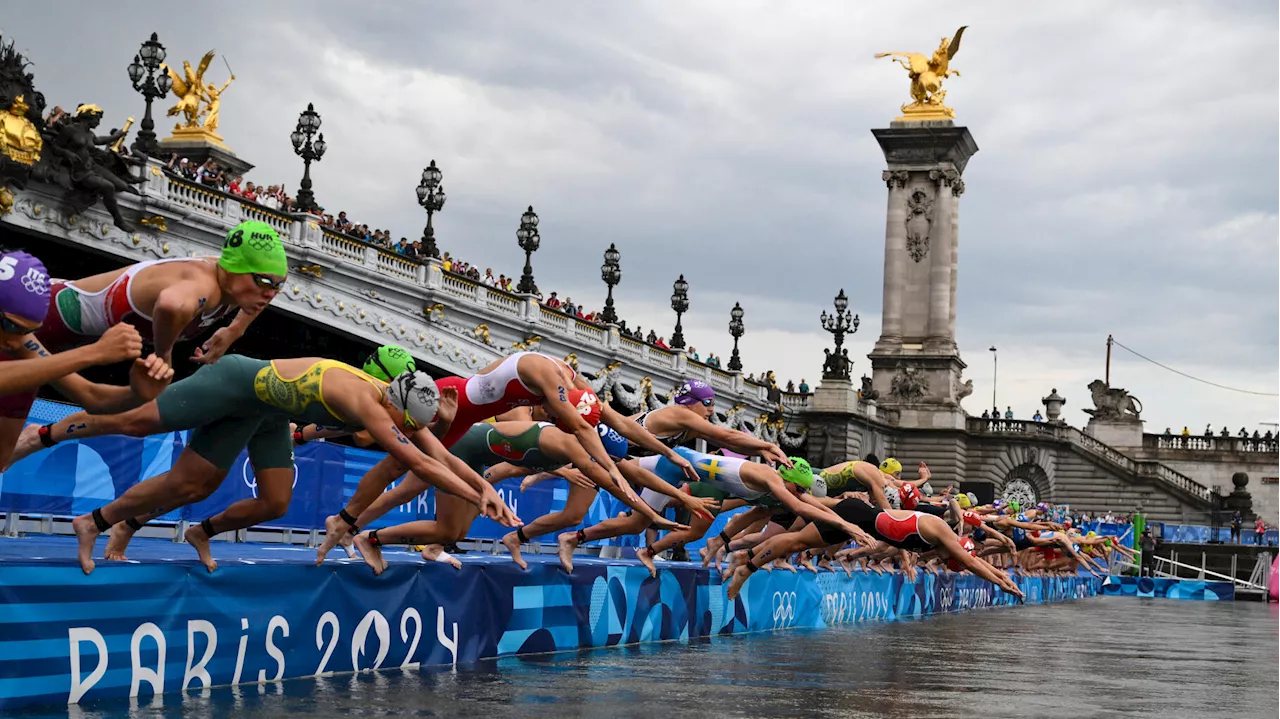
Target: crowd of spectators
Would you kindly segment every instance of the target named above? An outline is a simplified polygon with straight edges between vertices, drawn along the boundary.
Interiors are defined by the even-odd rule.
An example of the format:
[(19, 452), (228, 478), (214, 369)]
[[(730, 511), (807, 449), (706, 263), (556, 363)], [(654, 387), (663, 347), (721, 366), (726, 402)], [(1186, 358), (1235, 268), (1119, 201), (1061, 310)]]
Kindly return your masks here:
[[(1007, 407), (1003, 414), (999, 411), (998, 407), (988, 410), (984, 410), (981, 416), (982, 419), (1015, 421), (1015, 415), (1010, 406)], [(1030, 419), (1034, 422), (1044, 422), (1044, 417), (1037, 409)]]
[[(1276, 439), (1276, 435), (1272, 431), (1268, 430), (1264, 433), (1259, 433), (1256, 429), (1250, 434), (1246, 428), (1242, 427), (1235, 436), (1240, 439), (1251, 439), (1257, 441), (1270, 442)], [(1212, 438), (1216, 436), (1221, 438), (1231, 438), (1232, 435), (1228, 428), (1224, 426), (1219, 433), (1215, 435), (1212, 425), (1207, 425), (1205, 430), (1202, 436), (1206, 438)], [(1192, 433), (1187, 426), (1184, 426), (1179, 434), (1184, 437), (1191, 437)], [(1171, 429), (1167, 427), (1164, 432), (1164, 436), (1173, 436)]]
[[(197, 163), (174, 152), (167, 163), (167, 169), (174, 175), (193, 183), (281, 212), (297, 212), (295, 199), (288, 195), (283, 184), (263, 186), (222, 168), (213, 157)], [(322, 228), (403, 256), (414, 261), (425, 261), (427, 257), (421, 241), (400, 237), (397, 241), (389, 229), (376, 228), (351, 220), (345, 210), (339, 211), (336, 216), (319, 207), (310, 212)], [(514, 292), (515, 278), (501, 273), (495, 276), (492, 268), (487, 267), (482, 271), (478, 267), (444, 252), (441, 258), (443, 271), (505, 292)], [(544, 308), (587, 322), (603, 324), (600, 311), (589, 310), (566, 295), (562, 300), (554, 290), (545, 296), (539, 291), (534, 294)], [(631, 329), (623, 319), (617, 323), (620, 336), (668, 351), (675, 351), (664, 336), (651, 329), (647, 333), (638, 325)], [(709, 352), (704, 360), (694, 346), (684, 350), (689, 359), (715, 369), (722, 369), (722, 359), (717, 355)], [(771, 370), (757, 378), (753, 374), (747, 377), (748, 382), (768, 387), (777, 387)], [(802, 378), (798, 387), (789, 380), (784, 391), (806, 393), (810, 392), (808, 383)]]

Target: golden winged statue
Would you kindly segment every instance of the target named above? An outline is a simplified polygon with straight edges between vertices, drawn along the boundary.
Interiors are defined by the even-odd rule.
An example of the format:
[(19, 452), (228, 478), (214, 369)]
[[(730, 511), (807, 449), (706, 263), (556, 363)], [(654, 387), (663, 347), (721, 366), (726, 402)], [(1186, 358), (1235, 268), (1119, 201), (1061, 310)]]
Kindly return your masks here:
[(959, 50), (961, 38), (967, 26), (961, 26), (950, 40), (943, 36), (937, 49), (928, 57), (922, 54), (905, 52), (892, 52), (876, 53), (875, 58), (890, 57), (908, 70), (911, 82), (910, 91), (914, 102), (902, 106), (903, 116), (898, 120), (950, 119), (955, 117), (954, 110), (944, 104), (946, 93), (942, 88), (943, 80), (953, 75), (960, 76), (960, 71), (950, 69), (949, 63)]
[[(166, 111), (167, 116), (184, 115), (185, 121), (185, 127), (192, 128), (199, 126), (198, 120), (204, 112), (201, 104), (205, 96), (203, 76), (215, 55), (215, 51), (211, 50), (202, 57), (197, 70), (193, 70), (189, 62), (184, 61), (182, 75), (166, 64), (162, 66), (172, 80), (172, 91), (178, 99), (177, 103)], [(175, 129), (183, 127), (184, 125), (177, 125)]]

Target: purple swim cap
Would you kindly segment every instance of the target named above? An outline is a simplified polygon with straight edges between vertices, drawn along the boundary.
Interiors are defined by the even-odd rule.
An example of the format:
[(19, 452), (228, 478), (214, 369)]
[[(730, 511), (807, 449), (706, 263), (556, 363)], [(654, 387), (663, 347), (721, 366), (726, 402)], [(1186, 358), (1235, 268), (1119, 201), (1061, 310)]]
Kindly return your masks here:
[(676, 404), (685, 405), (692, 405), (700, 403), (706, 400), (715, 400), (715, 393), (712, 387), (704, 381), (695, 379), (688, 380), (675, 391), (674, 400)]
[(18, 318), (42, 324), (49, 309), (50, 279), (43, 263), (33, 255), (20, 251), (13, 251), (0, 255), (0, 311)]

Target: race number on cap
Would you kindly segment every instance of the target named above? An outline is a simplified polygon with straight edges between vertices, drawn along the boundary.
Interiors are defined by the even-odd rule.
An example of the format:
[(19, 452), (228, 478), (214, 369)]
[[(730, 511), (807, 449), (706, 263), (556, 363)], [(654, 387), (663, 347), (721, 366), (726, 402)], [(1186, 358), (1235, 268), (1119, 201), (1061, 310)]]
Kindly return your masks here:
[[(566, 399), (575, 409), (579, 415), (590, 425), (594, 427), (598, 425), (601, 417), (601, 404), (596, 394), (588, 389), (573, 389), (567, 393)], [(565, 431), (569, 431), (557, 417), (557, 427)]]

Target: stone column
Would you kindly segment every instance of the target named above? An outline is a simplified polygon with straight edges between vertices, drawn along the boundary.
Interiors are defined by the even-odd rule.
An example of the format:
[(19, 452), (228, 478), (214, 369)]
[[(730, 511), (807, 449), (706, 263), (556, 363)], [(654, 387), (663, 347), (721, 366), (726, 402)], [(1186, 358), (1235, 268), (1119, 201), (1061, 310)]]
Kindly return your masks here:
[(893, 350), (902, 343), (902, 318), (904, 299), (903, 295), (906, 275), (906, 187), (910, 174), (904, 170), (886, 170), (881, 175), (888, 188), (888, 203), (887, 207), (882, 322), (881, 337), (877, 344), (877, 349)]
[(955, 183), (960, 182), (959, 172), (951, 168), (930, 170), (929, 177), (935, 184), (935, 197), (933, 220), (930, 230), (930, 276), (927, 335), (924, 348), (926, 352), (949, 352), (955, 348), (953, 325), (954, 311), (954, 229), (953, 224), (956, 218), (954, 189)]

